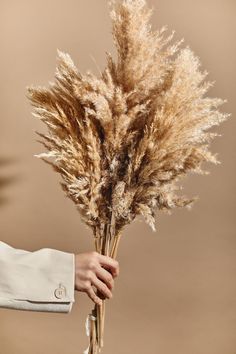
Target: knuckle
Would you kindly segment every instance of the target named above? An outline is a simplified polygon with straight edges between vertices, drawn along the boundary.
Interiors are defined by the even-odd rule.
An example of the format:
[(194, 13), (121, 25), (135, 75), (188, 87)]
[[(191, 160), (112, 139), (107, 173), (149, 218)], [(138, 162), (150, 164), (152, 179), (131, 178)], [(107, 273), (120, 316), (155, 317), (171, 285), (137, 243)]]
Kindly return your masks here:
[(102, 282), (100, 282), (99, 287), (100, 291), (104, 292), (104, 291), (106, 287), (106, 285)]
[(92, 281), (92, 273), (89, 269), (86, 273), (86, 279), (90, 281), (91, 279)]
[(87, 292), (90, 288), (90, 282), (88, 281), (87, 280), (84, 284), (84, 288)]
[(94, 260), (90, 260), (88, 264), (89, 269), (94, 270), (96, 267), (96, 262), (95, 264)]

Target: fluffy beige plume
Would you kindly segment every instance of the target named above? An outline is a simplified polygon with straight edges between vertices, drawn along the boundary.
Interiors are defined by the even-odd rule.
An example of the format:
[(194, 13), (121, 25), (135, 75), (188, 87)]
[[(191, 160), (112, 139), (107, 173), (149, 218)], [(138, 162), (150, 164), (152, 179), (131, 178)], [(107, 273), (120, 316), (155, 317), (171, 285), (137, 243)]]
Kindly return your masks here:
[(148, 8), (144, 0), (125, 0), (121, 2), (111, 1), (112, 32), (118, 55), (117, 64), (107, 52), (107, 64), (100, 78), (95, 77), (89, 70), (86, 74), (79, 73), (69, 55), (58, 50), (58, 64), (55, 75), (55, 83), (50, 83), (50, 88), (28, 87), (28, 96), (35, 108), (34, 115), (41, 119), (48, 127), (48, 135), (39, 133), (48, 152), (36, 155), (44, 160), (51, 157), (54, 161), (48, 161), (63, 178), (62, 187), (77, 206), (84, 222), (94, 230), (101, 229), (101, 223), (109, 222), (113, 209), (116, 220), (116, 233), (139, 214), (143, 215), (150, 226), (155, 230), (154, 221), (155, 211), (190, 205), (197, 197), (189, 199), (175, 194), (172, 185), (182, 176), (189, 172), (204, 173), (200, 166), (203, 161), (219, 163), (216, 157), (208, 149), (210, 140), (220, 134), (208, 132), (209, 128), (225, 120), (230, 114), (221, 113), (216, 109), (227, 100), (203, 97), (213, 83), (204, 81), (208, 73), (200, 70), (200, 62), (189, 47), (179, 49), (183, 39), (170, 45), (174, 33), (165, 37), (166, 25), (156, 32), (152, 30), (149, 20), (153, 10)]

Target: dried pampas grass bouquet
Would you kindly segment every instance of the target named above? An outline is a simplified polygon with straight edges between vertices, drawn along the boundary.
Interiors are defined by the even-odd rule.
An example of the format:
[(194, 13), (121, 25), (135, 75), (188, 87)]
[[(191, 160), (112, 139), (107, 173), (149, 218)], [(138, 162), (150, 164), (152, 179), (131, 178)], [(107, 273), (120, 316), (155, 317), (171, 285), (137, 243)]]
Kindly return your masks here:
[[(83, 220), (93, 232), (96, 251), (115, 258), (122, 230), (140, 214), (155, 232), (155, 211), (160, 210), (169, 212), (176, 207), (190, 207), (197, 198), (188, 198), (175, 193), (179, 188), (175, 183), (190, 171), (203, 174), (210, 173), (201, 169), (202, 162), (221, 163), (208, 149), (210, 141), (219, 134), (207, 131), (213, 126), (218, 125), (231, 115), (222, 113), (217, 108), (227, 101), (217, 98), (203, 97), (214, 82), (204, 81), (209, 72), (200, 70), (200, 62), (189, 47), (180, 48), (183, 39), (171, 44), (174, 32), (165, 36), (166, 26), (154, 32), (149, 22), (153, 9), (148, 8), (145, 0), (129, 0), (109, 2), (113, 38), (117, 51), (117, 61), (113, 60), (110, 53), (106, 52), (106, 66), (99, 79), (89, 71), (85, 75), (79, 72), (69, 55), (58, 50), (58, 63), (55, 75), (55, 83), (49, 83), (49, 88), (39, 87), (27, 87), (27, 95), (34, 108), (34, 115), (47, 125), (48, 135), (37, 132), (47, 151), (36, 156), (50, 164), (62, 177), (61, 185), (67, 196), (73, 200)], [(105, 301), (100, 305), (96, 305), (86, 320), (86, 330), (89, 337), (89, 346), (85, 352), (90, 354), (100, 352), (103, 345)]]

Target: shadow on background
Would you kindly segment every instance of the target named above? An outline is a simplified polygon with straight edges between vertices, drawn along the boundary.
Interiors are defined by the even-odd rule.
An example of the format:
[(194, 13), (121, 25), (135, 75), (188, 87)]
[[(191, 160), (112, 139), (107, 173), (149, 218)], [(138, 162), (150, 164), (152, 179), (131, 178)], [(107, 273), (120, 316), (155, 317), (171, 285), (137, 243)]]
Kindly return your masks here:
[(6, 195), (5, 197), (5, 190), (7, 190), (8, 186), (12, 185), (12, 184), (17, 182), (20, 179), (19, 176), (3, 176), (2, 173), (3, 168), (4, 168), (17, 162), (17, 159), (12, 157), (0, 157), (0, 207), (1, 207), (10, 202), (10, 197), (9, 199)]

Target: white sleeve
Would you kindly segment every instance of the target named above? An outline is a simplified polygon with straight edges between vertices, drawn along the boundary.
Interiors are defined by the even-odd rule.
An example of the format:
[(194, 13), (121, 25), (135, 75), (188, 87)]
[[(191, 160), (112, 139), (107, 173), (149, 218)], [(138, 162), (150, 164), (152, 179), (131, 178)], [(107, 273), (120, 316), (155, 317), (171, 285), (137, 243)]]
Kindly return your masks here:
[(75, 274), (75, 254), (48, 248), (43, 248), (33, 252), (14, 248), (0, 240), (0, 307), (22, 310), (42, 311), (53, 312), (59, 312), (70, 313), (75, 300), (74, 296)]

